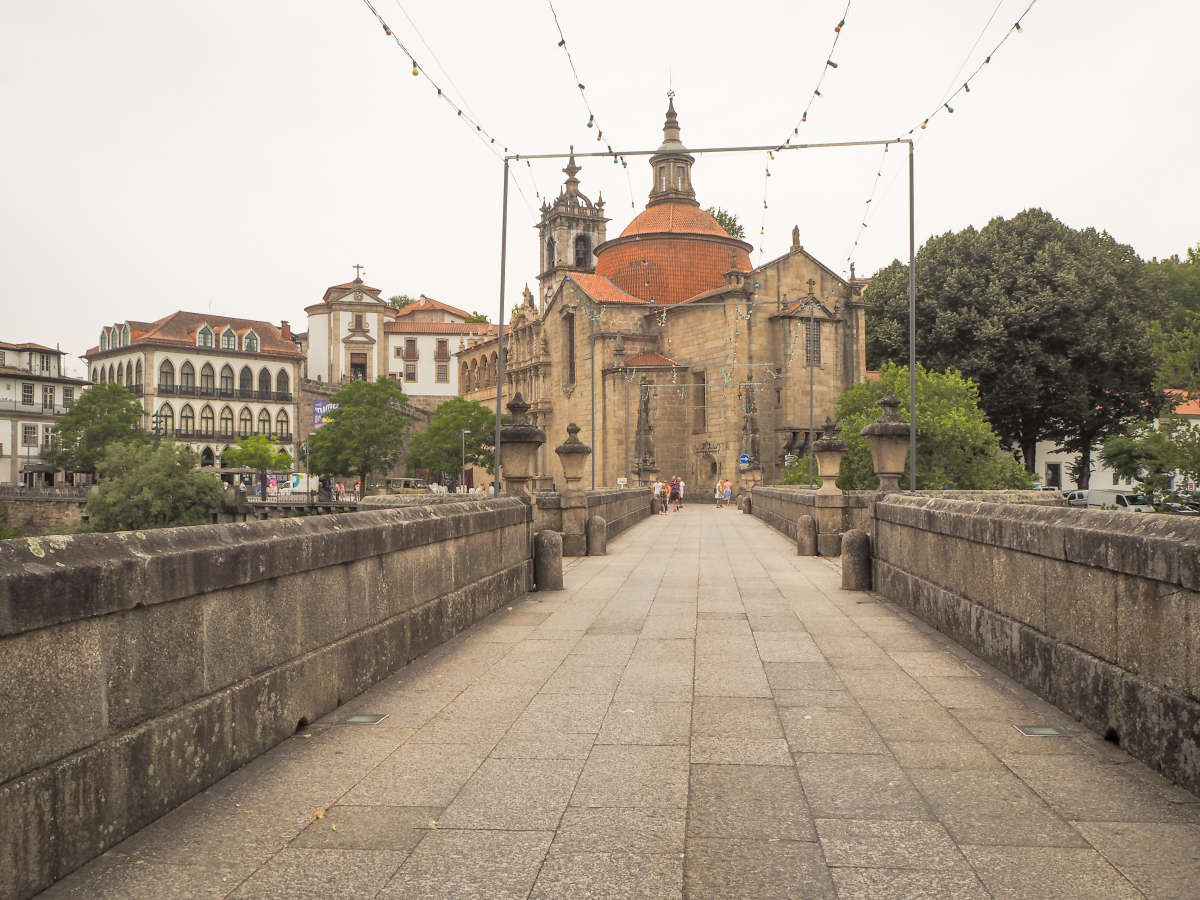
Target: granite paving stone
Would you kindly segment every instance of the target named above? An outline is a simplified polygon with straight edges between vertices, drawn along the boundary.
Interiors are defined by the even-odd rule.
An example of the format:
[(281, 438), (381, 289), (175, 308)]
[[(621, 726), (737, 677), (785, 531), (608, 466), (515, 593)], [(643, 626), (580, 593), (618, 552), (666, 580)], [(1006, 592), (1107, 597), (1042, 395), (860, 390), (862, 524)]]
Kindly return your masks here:
[[(530, 594), (426, 654), (65, 878), (46, 897), (444, 897), (863, 898), (1108, 897), (1195, 898), (1200, 878), (1200, 802), (905, 612), (866, 593), (841, 591), (837, 560), (796, 556), (794, 543), (752, 517), (691, 504), (682, 512), (641, 522), (608, 543), (609, 555), (564, 560), (565, 591)], [(1050, 724), (1064, 729), (1062, 737), (1026, 738), (1013, 724)], [(378, 727), (346, 726), (348, 714), (387, 713)]]

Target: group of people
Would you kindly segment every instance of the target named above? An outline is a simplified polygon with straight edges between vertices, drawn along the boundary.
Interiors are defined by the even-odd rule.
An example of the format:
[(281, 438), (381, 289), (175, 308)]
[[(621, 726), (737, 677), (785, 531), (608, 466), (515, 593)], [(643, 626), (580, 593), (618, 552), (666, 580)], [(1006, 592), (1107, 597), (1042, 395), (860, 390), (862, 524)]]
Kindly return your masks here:
[(719, 509), (729, 504), (732, 496), (732, 483), (728, 480), (723, 481), (718, 478), (714, 490), (715, 507)]
[(682, 510), (683, 505), (685, 483), (679, 476), (674, 476), (669, 483), (665, 483), (659, 479), (655, 480), (652, 486), (652, 491), (657, 514), (666, 515), (670, 506), (676, 511)]

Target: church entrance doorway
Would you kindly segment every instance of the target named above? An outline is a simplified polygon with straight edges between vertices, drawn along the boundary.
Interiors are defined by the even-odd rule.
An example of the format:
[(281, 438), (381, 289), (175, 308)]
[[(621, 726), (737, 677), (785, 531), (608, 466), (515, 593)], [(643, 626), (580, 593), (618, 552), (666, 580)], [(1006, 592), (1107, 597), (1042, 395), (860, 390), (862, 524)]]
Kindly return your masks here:
[(215, 463), (214, 453), (210, 447), (204, 447), (201, 453), (201, 466), (212, 467)]
[(367, 353), (350, 353), (350, 370), (351, 378), (355, 380), (363, 380), (367, 378)]

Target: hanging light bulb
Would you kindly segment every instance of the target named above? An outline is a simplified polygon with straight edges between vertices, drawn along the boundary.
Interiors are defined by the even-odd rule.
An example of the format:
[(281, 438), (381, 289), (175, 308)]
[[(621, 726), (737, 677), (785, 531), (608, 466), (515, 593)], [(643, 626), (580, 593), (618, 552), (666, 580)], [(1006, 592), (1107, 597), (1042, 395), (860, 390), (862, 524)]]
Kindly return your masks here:
[(889, 144), (886, 144), (885, 142), (885, 147), (884, 151), (885, 153), (889, 152)]
[(412, 60), (412, 74), (414, 77), (419, 75), (420, 73), (419, 67), (415, 60)]
[(561, 48), (565, 46), (565, 39), (566, 38), (562, 39), (558, 42), (557, 46)]
[(966, 93), (970, 93), (970, 88), (968, 83), (964, 83), (963, 88)]
[(814, 89), (814, 96), (818, 97), (822, 96), (820, 91), (818, 90), (820, 89)]
[(801, 121), (802, 123), (806, 122), (807, 118), (807, 111), (802, 112), (802, 117)]
[(587, 128), (592, 128), (594, 125), (594, 116), (590, 114), (589, 119), (587, 123)]
[(581, 83), (577, 83), (577, 88), (582, 91), (585, 90), (585, 85)]
[(768, 208), (768, 205), (766, 201), (764, 200), (763, 208), (766, 209)]
[(1013, 26), (1016, 32), (1021, 33), (1022, 29), (1021, 25), (1019, 21), (1016, 21)]
[(838, 64), (832, 60), (828, 58), (827, 65), (832, 68), (837, 70)]
[(772, 161), (774, 158), (774, 156), (773, 151), (769, 151), (769, 157)]
[(944, 104), (944, 105), (947, 110), (950, 114), (953, 114), (954, 110), (949, 104), (948, 102)]
[(388, 36), (392, 36), (392, 33), (389, 27), (388, 27), (385, 22), (383, 25), (383, 29), (386, 35)]
[(765, 171), (766, 171), (766, 177), (770, 177), (772, 175), (768, 167)]
[(839, 33), (845, 23), (845, 21), (843, 18), (835, 27), (835, 33)]
[(925, 119), (922, 123), (920, 127), (923, 130), (925, 130), (927, 126), (928, 120), (929, 119)]

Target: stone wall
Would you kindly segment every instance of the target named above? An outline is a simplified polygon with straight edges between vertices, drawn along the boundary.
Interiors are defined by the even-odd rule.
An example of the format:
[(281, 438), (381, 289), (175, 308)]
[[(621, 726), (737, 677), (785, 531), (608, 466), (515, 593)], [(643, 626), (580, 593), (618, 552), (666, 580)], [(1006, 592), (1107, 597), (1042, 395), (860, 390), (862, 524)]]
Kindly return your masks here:
[(874, 492), (849, 492), (822, 495), (807, 487), (787, 486), (760, 486), (754, 488), (750, 500), (750, 511), (776, 530), (785, 534), (794, 541), (797, 535), (797, 518), (801, 515), (811, 515), (817, 523), (819, 554), (826, 556), (840, 555), (840, 536), (849, 529), (871, 530), (871, 500), (878, 495)]
[(531, 579), (527, 506), (504, 498), (269, 521), (98, 535), (24, 538), (0, 542), (0, 808), (0, 897), (26, 897), (40, 890), (455, 633), (525, 592)]
[(604, 518), (607, 524), (607, 541), (612, 539), (638, 522), (652, 515), (652, 492), (647, 486), (623, 489), (598, 489), (587, 492), (588, 516), (598, 515)]
[(9, 525), (26, 535), (31, 534), (37, 535), (53, 530), (59, 530), (79, 525), (83, 521), (86, 511), (86, 500), (74, 498), (68, 499), (42, 498), (35, 499), (21, 498), (0, 498), (0, 504), (7, 509)]
[(893, 494), (875, 504), (874, 586), (885, 598), (902, 605), (1024, 685), (1188, 789), (1200, 793), (1200, 522), (1181, 517), (958, 501)]

